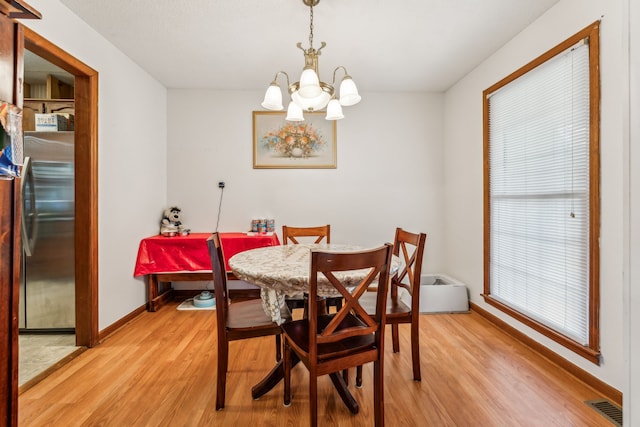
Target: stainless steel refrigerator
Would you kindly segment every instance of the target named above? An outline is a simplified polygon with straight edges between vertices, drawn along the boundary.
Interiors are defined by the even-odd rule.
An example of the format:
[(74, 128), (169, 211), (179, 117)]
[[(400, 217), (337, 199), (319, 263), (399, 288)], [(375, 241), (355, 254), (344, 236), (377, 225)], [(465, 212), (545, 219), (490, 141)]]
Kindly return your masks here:
[(75, 327), (75, 275), (74, 244), (74, 131), (69, 132), (25, 132), (24, 139), (25, 170), (23, 174), (23, 247), (24, 253), (21, 271), (20, 306), (20, 315), (19, 324), (21, 331), (73, 331)]

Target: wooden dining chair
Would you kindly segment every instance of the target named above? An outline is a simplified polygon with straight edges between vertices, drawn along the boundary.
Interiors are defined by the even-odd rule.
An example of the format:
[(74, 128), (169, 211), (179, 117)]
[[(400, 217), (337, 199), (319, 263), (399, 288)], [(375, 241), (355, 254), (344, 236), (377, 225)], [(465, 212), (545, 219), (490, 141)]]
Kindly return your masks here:
[[(283, 245), (294, 244), (300, 244), (303, 240), (299, 238), (311, 238), (309, 242), (317, 244), (322, 243), (331, 244), (331, 239), (330, 225), (311, 227), (292, 227), (284, 225), (282, 228)], [(297, 308), (304, 308), (304, 316), (306, 317), (308, 308), (305, 297), (286, 297), (285, 300), (290, 310)], [(340, 309), (342, 302), (342, 298), (337, 297), (335, 298), (325, 298), (324, 302), (327, 306), (335, 306)]]
[[(311, 251), (311, 265), (309, 283), (309, 317), (282, 324), (284, 342), (284, 403), (287, 407), (291, 401), (291, 385), (292, 351), (309, 370), (310, 426), (316, 426), (318, 409), (317, 380), (319, 376), (338, 373), (348, 368), (370, 362), (374, 362), (374, 417), (376, 426), (384, 426), (383, 356), (385, 309), (389, 279), (389, 269), (392, 252), (392, 245), (388, 243), (379, 248), (355, 252), (324, 252), (317, 250)], [(322, 314), (318, 307), (317, 293), (319, 276), (327, 280), (344, 298), (344, 304), (336, 313)], [(358, 301), (378, 278), (376, 309), (372, 314), (367, 313)], [(343, 272), (368, 269), (368, 275), (358, 283), (343, 283), (347, 276)]]
[[(403, 270), (392, 276), (388, 299), (386, 307), (386, 323), (391, 325), (393, 353), (399, 352), (399, 324), (411, 324), (411, 344), (413, 375), (414, 381), (421, 381), (419, 342), (419, 314), (421, 271), (425, 245), (427, 237), (425, 233), (414, 234), (397, 227), (394, 240), (394, 255), (400, 257), (404, 264)], [(368, 313), (374, 313), (376, 306), (376, 300), (375, 295), (365, 295), (361, 301)], [(362, 386), (362, 369), (360, 365), (356, 372), (356, 386)], [(403, 301), (401, 289), (404, 289), (411, 301), (407, 304)]]
[[(276, 361), (281, 360), (281, 328), (266, 315), (260, 299), (252, 299), (231, 304), (228, 298), (227, 277), (225, 273), (223, 252), (220, 242), (220, 235), (216, 232), (209, 237), (207, 242), (212, 264), (214, 290), (216, 301), (217, 335), (217, 342), (218, 350), (216, 411), (224, 408), (225, 403), (226, 381), (229, 353), (229, 342), (232, 341), (272, 335), (275, 335), (276, 347)], [(286, 321), (291, 319), (291, 315), (286, 305), (281, 311), (282, 318)]]
[(282, 231), (283, 237), (283, 244), (287, 245), (289, 243), (297, 244), (301, 243), (296, 238), (305, 237), (317, 238), (312, 243), (330, 243), (331, 238), (330, 225), (319, 226), (315, 227), (292, 227), (283, 225)]

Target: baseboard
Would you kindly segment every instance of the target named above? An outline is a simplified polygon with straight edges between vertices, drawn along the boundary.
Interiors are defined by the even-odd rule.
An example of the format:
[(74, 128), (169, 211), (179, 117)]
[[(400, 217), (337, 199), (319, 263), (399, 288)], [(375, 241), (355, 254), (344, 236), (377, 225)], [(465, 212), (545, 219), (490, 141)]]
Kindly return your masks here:
[(471, 310), (477, 313), (511, 336), (528, 346), (538, 353), (574, 376), (578, 379), (591, 387), (618, 405), (622, 406), (623, 395), (620, 391), (602, 381), (588, 372), (575, 365), (535, 340), (510, 325), (496, 316), (490, 313), (471, 301), (470, 306)]
[(142, 313), (146, 311), (146, 305), (143, 305), (130, 313), (121, 318), (98, 333), (98, 342), (100, 343), (110, 335)]
[[(260, 289), (258, 288), (256, 289), (229, 289), (228, 294), (230, 299), (237, 301), (249, 299), (255, 299), (260, 298)], [(200, 289), (198, 290), (174, 290), (173, 299), (177, 301), (182, 301), (187, 298), (193, 297), (201, 293), (205, 289)], [(214, 293), (212, 290), (210, 292)]]
[(229, 297), (232, 301), (238, 301), (250, 299), (256, 299), (260, 298), (260, 288), (256, 289), (229, 289)]
[[(195, 290), (191, 289), (174, 289), (173, 293), (172, 298), (175, 301), (182, 301), (188, 298), (191, 298), (195, 296), (200, 294), (204, 289), (199, 289)], [(213, 293), (212, 289), (209, 291)]]

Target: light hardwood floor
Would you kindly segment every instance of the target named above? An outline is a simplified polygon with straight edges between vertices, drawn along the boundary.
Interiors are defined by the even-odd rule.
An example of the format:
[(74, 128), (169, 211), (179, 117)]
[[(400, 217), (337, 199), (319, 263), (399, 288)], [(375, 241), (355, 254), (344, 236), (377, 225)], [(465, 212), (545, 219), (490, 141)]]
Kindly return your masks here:
[[(154, 313), (145, 312), (106, 339), (101, 345), (86, 352), (19, 396), (19, 426), (197, 426), (221, 425), (250, 426), (308, 426), (308, 375), (303, 365), (297, 366), (292, 373), (292, 403), (289, 408), (282, 405), (282, 383), (255, 402), (249, 391), (274, 364), (273, 337), (231, 342), (226, 404), (225, 410), (215, 412), (216, 349), (215, 313), (211, 311), (177, 311), (174, 302)], [(612, 426), (604, 417), (586, 405), (583, 401), (604, 397), (522, 344), (502, 332), (476, 313), (421, 315), (421, 344), (422, 382), (412, 381), (408, 326), (401, 326), (401, 353), (391, 352), (390, 331), (386, 335), (385, 366), (385, 419), (388, 426)], [(350, 389), (360, 404), (360, 412), (354, 416), (345, 408), (328, 378), (320, 378), (318, 386), (319, 424), (325, 426), (373, 426), (371, 366), (365, 366), (363, 389), (353, 387), (355, 370), (351, 372)]]

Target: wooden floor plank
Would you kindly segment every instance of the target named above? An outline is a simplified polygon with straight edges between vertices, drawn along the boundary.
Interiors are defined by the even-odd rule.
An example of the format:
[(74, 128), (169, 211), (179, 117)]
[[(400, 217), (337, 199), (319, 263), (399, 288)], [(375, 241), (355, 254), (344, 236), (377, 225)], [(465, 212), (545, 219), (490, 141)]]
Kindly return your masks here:
[[(226, 404), (225, 410), (215, 412), (216, 354), (215, 312), (209, 311), (178, 311), (174, 302), (156, 312), (144, 312), (97, 347), (87, 351), (19, 396), (19, 426), (196, 426), (219, 425), (256, 426), (308, 425), (308, 375), (302, 364), (292, 371), (292, 403), (289, 408), (282, 405), (282, 384), (258, 400), (252, 400), (250, 390), (274, 364), (273, 337), (231, 342)], [(609, 422), (583, 401), (604, 397), (532, 350), (501, 331), (476, 313), (422, 315), (420, 327), (422, 382), (412, 381), (409, 328), (400, 326), (400, 354), (391, 352), (390, 331), (385, 336), (385, 416), (387, 426), (611, 426)], [(362, 389), (355, 388), (355, 370), (351, 371), (350, 389), (360, 405), (360, 412), (353, 416), (342, 403), (328, 377), (319, 378), (319, 425), (360, 427), (373, 424), (372, 366), (364, 366)]]

